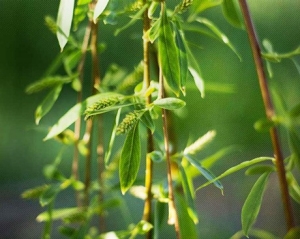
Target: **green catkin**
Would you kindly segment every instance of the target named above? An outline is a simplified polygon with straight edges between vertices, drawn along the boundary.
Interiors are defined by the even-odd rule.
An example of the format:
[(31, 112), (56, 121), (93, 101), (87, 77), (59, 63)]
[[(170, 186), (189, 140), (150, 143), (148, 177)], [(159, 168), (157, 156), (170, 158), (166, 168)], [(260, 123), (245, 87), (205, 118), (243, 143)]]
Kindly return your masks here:
[(182, 12), (186, 11), (191, 4), (192, 4), (193, 0), (184, 0), (183, 2), (176, 7), (176, 9), (178, 12)]
[(144, 110), (134, 110), (134, 111), (127, 114), (123, 120), (118, 126), (116, 130), (116, 133), (119, 134), (124, 134), (131, 130), (143, 114)]
[(85, 117), (85, 120), (87, 120), (91, 118), (93, 113), (95, 113), (95, 111), (98, 111), (107, 108), (111, 106), (113, 106), (121, 102), (119, 98), (117, 97), (108, 97), (110, 98), (105, 98), (101, 99), (90, 106), (88, 107), (87, 108), (84, 113)]

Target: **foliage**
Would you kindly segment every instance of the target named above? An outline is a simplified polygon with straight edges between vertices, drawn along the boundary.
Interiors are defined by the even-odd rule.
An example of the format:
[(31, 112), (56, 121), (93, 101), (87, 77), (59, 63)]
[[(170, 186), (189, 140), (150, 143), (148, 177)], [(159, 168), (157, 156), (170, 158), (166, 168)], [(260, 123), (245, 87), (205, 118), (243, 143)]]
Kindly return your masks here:
[[(188, 0), (176, 1), (175, 5), (164, 1), (120, 0), (100, 1), (85, 0), (71, 1), (61, 0), (56, 22), (50, 16), (45, 17), (46, 24), (57, 36), (61, 52), (43, 78), (29, 85), (25, 91), (30, 94), (49, 89), (49, 93), (38, 106), (35, 113), (36, 125), (41, 121), (54, 106), (64, 87), (69, 84), (77, 94), (77, 103), (58, 119), (56, 124), (51, 127), (44, 140), (55, 139), (62, 144), (62, 149), (52, 164), (45, 167), (44, 174), (50, 184), (36, 187), (23, 193), (23, 198), (38, 198), (42, 207), (48, 208), (37, 217), (38, 222), (45, 222), (44, 238), (50, 238), (52, 221), (61, 220), (60, 232), (71, 238), (134, 238), (145, 233), (148, 238), (158, 238), (165, 214), (168, 214), (168, 224), (174, 224), (177, 238), (199, 238), (196, 226), (199, 221), (195, 204), (195, 191), (193, 181), (202, 175), (208, 182), (198, 186), (196, 190), (212, 184), (223, 192), (224, 188), (220, 179), (248, 167), (247, 174), (251, 175), (256, 174), (260, 175), (247, 197), (241, 213), (241, 220), (243, 232), (246, 236), (254, 234), (261, 238), (267, 238), (268, 232), (252, 228), (258, 216), (270, 174), (278, 171), (275, 159), (270, 157), (260, 157), (232, 166), (219, 176), (215, 176), (210, 168), (233, 148), (224, 148), (203, 160), (198, 160), (198, 155), (215, 137), (215, 131), (210, 131), (183, 149), (172, 151), (171, 122), (176, 113), (185, 106), (184, 96), (189, 93), (186, 88), (187, 80), (193, 80), (200, 96), (204, 97), (204, 83), (199, 66), (187, 37), (187, 31), (193, 31), (207, 35), (222, 42), (241, 60), (240, 54), (222, 31), (212, 21), (200, 15), (207, 9), (221, 5), (226, 19), (234, 26), (244, 28), (241, 19), (242, 15), (234, 0), (215, 1), (211, 0)], [(131, 17), (128, 23), (115, 30), (115, 37), (142, 19), (144, 48), (140, 49), (144, 57), (134, 71), (128, 74), (124, 69), (113, 64), (101, 80), (99, 72), (98, 56), (103, 47), (99, 45), (97, 36), (99, 23), (117, 25), (121, 17)], [(287, 181), (291, 197), (299, 204), (300, 188), (293, 173), (295, 166), (300, 167), (300, 141), (296, 128), (298, 126), (299, 104), (289, 111), (278, 93), (274, 91), (273, 97), (278, 113), (271, 119), (263, 119), (254, 124), (257, 130), (268, 130), (278, 125), (285, 127), (289, 133), (291, 156), (285, 159)], [(142, 218), (134, 224), (129, 223), (120, 231), (106, 231), (103, 226), (106, 213), (115, 208), (122, 210), (125, 198), (121, 194), (129, 193), (145, 201), (145, 207)], [(55, 208), (55, 200), (64, 191), (69, 188), (75, 191), (77, 204), (66, 208)], [(292, 58), (299, 53), (299, 49), (283, 54), (275, 53), (270, 42), (264, 41), (267, 52), (262, 54), (268, 61), (278, 62), (286, 58)], [(60, 170), (60, 164), (64, 157), (63, 151), (67, 147), (75, 147), (71, 175), (64, 175)], [(91, 55), (92, 76), (91, 83), (93, 90), (87, 98), (82, 98), (86, 78), (84, 65), (88, 64), (86, 57), (87, 53)], [(167, 164), (166, 176), (159, 180), (153, 180), (153, 164)], [(79, 177), (79, 159), (85, 159), (84, 179)], [(140, 176), (140, 165), (144, 155), (147, 167), (145, 175)], [(93, 225), (93, 219), (96, 215), (100, 218), (102, 225), (96, 231)], [(115, 118), (113, 126), (104, 124), (103, 117), (108, 116)], [(104, 129), (110, 136), (109, 146), (105, 147), (103, 140)], [(57, 75), (58, 67), (63, 65), (66, 75)], [(87, 32), (82, 40), (77, 33), (83, 28)], [(91, 172), (92, 168), (99, 168), (95, 179)], [(287, 234), (287, 239), (297, 234), (296, 230)], [(114, 142), (119, 140), (124, 143), (121, 149)], [(232, 238), (239, 238), (241, 233), (237, 232)], [(272, 164), (259, 164), (270, 160)], [(74, 131), (68, 128), (75, 123)], [(75, 31), (71, 33), (72, 24)], [(297, 70), (299, 66), (294, 59)], [(154, 56), (150, 58), (150, 50)], [(98, 138), (92, 137), (96, 133)], [(153, 201), (155, 210), (151, 205)]]

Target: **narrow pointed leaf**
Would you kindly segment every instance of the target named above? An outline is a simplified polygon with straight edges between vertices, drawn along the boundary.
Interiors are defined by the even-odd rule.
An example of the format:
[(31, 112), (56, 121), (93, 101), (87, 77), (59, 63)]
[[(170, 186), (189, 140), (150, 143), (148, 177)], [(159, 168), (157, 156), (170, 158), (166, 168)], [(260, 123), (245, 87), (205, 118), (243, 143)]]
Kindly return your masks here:
[(244, 233), (247, 237), (250, 229), (256, 220), (257, 217), (260, 209), (264, 192), (266, 188), (267, 181), (270, 173), (268, 172), (261, 175), (252, 188), (243, 206), (241, 216), (242, 224), (242, 228), (244, 232)]
[(137, 120), (137, 122), (133, 128), (129, 131), (126, 137), (122, 150), (119, 168), (119, 173), (121, 190), (123, 194), (125, 194), (127, 190), (131, 187), (135, 180), (137, 176), (140, 164), (141, 152), (140, 138), (139, 131), (139, 123)]
[(198, 89), (200, 93), (202, 98), (204, 98), (205, 94), (204, 85), (204, 81), (201, 76), (194, 68), (190, 67), (188, 67), (188, 69), (194, 80), (195, 84)]
[(229, 23), (231, 23), (233, 26), (241, 28), (243, 27), (243, 24), (241, 20), (240, 19), (237, 9), (235, 5), (234, 0), (223, 0), (222, 6), (223, 10), (223, 12), (225, 16)]
[(120, 28), (116, 30), (115, 35), (117, 35), (122, 31), (128, 28), (134, 24), (134, 23), (138, 21), (147, 8), (148, 6), (148, 4), (145, 4), (132, 18), (127, 24)]
[(121, 107), (118, 111), (116, 116), (114, 125), (111, 136), (108, 148), (105, 153), (105, 159), (104, 157), (105, 166), (107, 167), (109, 164), (109, 162), (111, 154), (115, 139), (117, 126), (118, 126), (121, 112)]
[(99, 0), (97, 1), (94, 11), (93, 20), (96, 24), (97, 19), (102, 13), (105, 9), (109, 1), (110, 0)]
[(192, 5), (192, 9), (193, 9), (195, 13), (199, 13), (207, 9), (221, 4), (223, 0), (194, 0), (193, 4)]
[(184, 43), (185, 41), (183, 32), (179, 23), (180, 22), (176, 22), (176, 24), (173, 24), (173, 26), (175, 34), (175, 41), (177, 46), (179, 59), (180, 75), (180, 84), (182, 93), (185, 95), (185, 91), (186, 81), (188, 69), (188, 62), (186, 48)]
[(61, 84), (59, 85), (49, 92), (45, 99), (42, 102), (37, 108), (35, 112), (35, 121), (38, 126), (40, 120), (49, 112), (59, 96), (62, 89), (63, 84)]
[(69, 34), (70, 36), (70, 31), (72, 23), (74, 6), (74, 0), (60, 0), (60, 2), (57, 19), (57, 25), (59, 28), (60, 29), (56, 32), (58, 40), (61, 50), (62, 51), (68, 40)]
[[(66, 112), (51, 129), (47, 135), (44, 139), (44, 141), (54, 137), (62, 132), (68, 127), (72, 124), (83, 114), (87, 107), (88, 106), (94, 103), (102, 98), (104, 98), (108, 96), (113, 96), (113, 93), (101, 93), (103, 94), (99, 94), (89, 97), (84, 101), (82, 103), (78, 103)], [(114, 94), (117, 96), (120, 94)]]
[(287, 175), (287, 180), (289, 188), (289, 193), (294, 200), (298, 203), (300, 204), (300, 187), (298, 183), (295, 178), (291, 172), (288, 172)]
[(178, 50), (175, 41), (173, 33), (167, 14), (165, 7), (164, 7), (162, 12), (160, 29), (158, 45), (158, 53), (159, 63), (162, 70), (163, 75), (167, 83), (173, 92), (178, 96), (180, 92), (181, 87), (180, 82), (180, 74)]
[(208, 181), (212, 181), (214, 185), (222, 191), (223, 191), (223, 186), (219, 180), (207, 169), (200, 164), (193, 156), (189, 155), (185, 155), (186, 159), (195, 167), (196, 167), (201, 173)]
[(181, 165), (180, 164), (179, 168), (182, 181), (182, 185), (184, 190), (184, 195), (186, 200), (188, 213), (191, 218), (195, 224), (197, 224), (199, 220), (198, 219), (197, 211), (196, 210), (193, 195), (193, 190), (191, 190), (191, 186), (189, 182), (188, 176), (189, 176), (185, 171), (184, 167)]
[(260, 157), (247, 161), (245, 161), (241, 163), (230, 168), (220, 175), (212, 180), (202, 185), (195, 190), (198, 190), (202, 188), (207, 186), (215, 181), (232, 174), (240, 170), (255, 164), (265, 161), (270, 160), (270, 161), (274, 161), (274, 158), (268, 157)]
[(289, 137), (290, 147), (294, 155), (293, 160), (294, 158), (296, 164), (300, 169), (300, 140), (295, 130), (291, 129), (289, 131)]
[(155, 125), (151, 116), (149, 110), (146, 110), (143, 114), (140, 119), (143, 124), (148, 128), (150, 129), (153, 134), (155, 130)]
[(61, 184), (59, 183), (55, 184), (53, 184), (48, 186), (48, 188), (44, 191), (40, 197), (40, 202), (41, 206), (45, 206), (52, 202), (56, 196), (61, 190)]
[(226, 35), (212, 22), (205, 18), (202, 18), (198, 17), (197, 20), (198, 22), (203, 24), (211, 30), (218, 38), (220, 40), (230, 48), (237, 56), (241, 61), (241, 57), (240, 55), (235, 48), (232, 43), (231, 43)]
[(56, 209), (52, 210), (52, 213), (51, 218), (48, 212), (48, 211), (42, 213), (37, 216), (36, 220), (39, 222), (43, 222), (51, 220), (55, 220), (62, 219), (66, 217), (71, 216), (78, 213), (80, 209), (76, 208), (78, 207), (74, 207), (72, 208), (68, 208)]
[(169, 97), (166, 98), (158, 99), (153, 102), (153, 104), (161, 108), (169, 110), (173, 110), (178, 109), (184, 107), (186, 103), (182, 100), (177, 98)]
[(199, 238), (197, 234), (196, 226), (191, 217), (189, 216), (188, 211), (188, 206), (186, 203), (186, 202), (182, 196), (178, 193), (176, 193), (175, 198), (177, 200), (175, 200), (178, 216), (180, 232), (180, 238), (184, 238), (195, 239)]

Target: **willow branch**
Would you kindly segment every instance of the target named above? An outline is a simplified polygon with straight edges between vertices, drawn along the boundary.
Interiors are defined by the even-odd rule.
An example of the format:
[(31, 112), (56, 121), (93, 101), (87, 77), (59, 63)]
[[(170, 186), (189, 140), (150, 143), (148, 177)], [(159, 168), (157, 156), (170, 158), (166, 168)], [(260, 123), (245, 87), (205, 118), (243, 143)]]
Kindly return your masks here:
[[(83, 85), (84, 71), (84, 66), (89, 42), (91, 29), (91, 24), (89, 24), (86, 29), (82, 44), (81, 51), (82, 55), (79, 63), (77, 69), (78, 74), (79, 72), (79, 80), (81, 85)], [(77, 145), (76, 145), (74, 149), (74, 153), (72, 165), (72, 174), (74, 179), (78, 180), (79, 178), (79, 151)], [(76, 121), (74, 131), (76, 139), (80, 139), (81, 121), (81, 117), (79, 117)], [(82, 203), (78, 192), (76, 190), (76, 197), (77, 205), (81, 207)], [(77, 103), (83, 102), (82, 101), (82, 90), (80, 90), (77, 94)]]
[[(170, 146), (169, 136), (167, 112), (166, 109), (162, 109), (163, 130), (164, 138), (164, 146), (166, 155), (167, 169), (168, 190), (169, 192), (169, 218), (168, 223), (170, 224), (174, 224), (175, 228), (176, 236), (177, 239), (180, 239), (180, 232), (178, 216), (175, 203), (174, 194), (173, 182), (172, 175), (172, 164), (170, 155), (170, 151), (169, 144)], [(159, 90), (159, 98), (164, 98), (165, 96), (164, 81), (161, 69), (160, 71), (159, 82), (160, 87)]]
[[(144, 205), (143, 219), (151, 224), (152, 215), (151, 217), (152, 207), (152, 183), (153, 167), (153, 163), (148, 153), (152, 152), (154, 149), (153, 137), (152, 133), (149, 128), (147, 131), (147, 149), (146, 160), (145, 181), (145, 185), (147, 197), (146, 197)], [(146, 36), (146, 32), (150, 29), (150, 20), (148, 16), (148, 8), (144, 11), (143, 22), (143, 53), (144, 73), (143, 80), (145, 89), (150, 86), (150, 74), (149, 51), (150, 45), (149, 41)], [(148, 239), (152, 239), (152, 230), (150, 230), (145, 237)], [(146, 103), (149, 104), (151, 103), (151, 94), (146, 99)], [(148, 1), (144, 0), (144, 5)]]
[[(256, 34), (249, 11), (246, 0), (239, 0), (243, 15), (250, 43), (255, 64), (263, 100), (267, 117), (271, 121), (275, 115), (275, 111), (272, 103), (269, 89), (264, 69), (263, 64), (260, 47), (257, 38)], [(277, 171), (279, 179), (286, 220), (287, 228), (289, 230), (295, 226), (294, 222), (292, 209), (290, 197), (289, 195), (285, 169), (284, 164), (282, 151), (280, 145), (278, 132), (276, 127), (272, 127), (270, 130), (270, 134), (272, 142), (276, 164)]]

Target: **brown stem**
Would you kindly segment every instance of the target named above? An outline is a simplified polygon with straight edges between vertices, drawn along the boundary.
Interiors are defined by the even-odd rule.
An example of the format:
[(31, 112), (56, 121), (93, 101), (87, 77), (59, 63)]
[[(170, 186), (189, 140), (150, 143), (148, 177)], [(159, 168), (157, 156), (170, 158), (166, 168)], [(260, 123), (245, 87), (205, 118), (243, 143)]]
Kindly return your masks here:
[[(164, 138), (164, 144), (166, 156), (167, 166), (167, 178), (168, 182), (169, 200), (169, 218), (168, 223), (170, 224), (174, 224), (175, 228), (176, 236), (177, 239), (180, 239), (180, 232), (178, 216), (175, 203), (174, 197), (174, 193), (172, 175), (172, 163), (170, 157), (169, 138), (168, 131), (169, 133), (168, 126), (168, 122), (167, 113), (165, 109), (162, 109), (163, 130)], [(164, 98), (164, 82), (162, 72), (160, 69), (159, 83), (160, 85), (159, 90), (159, 96), (160, 98)]]
[[(99, 203), (102, 203), (104, 199), (103, 191), (104, 185), (102, 175), (103, 175), (104, 167), (104, 137), (103, 139), (104, 132), (103, 123), (103, 119), (102, 115), (97, 116), (98, 125), (98, 129), (97, 136), (98, 134), (97, 153), (98, 176), (98, 182), (100, 186), (101, 190), (100, 188), (98, 198)], [(96, 94), (96, 90), (100, 85), (101, 81), (100, 74), (99, 61), (99, 57), (97, 45), (98, 41), (98, 29), (99, 25), (98, 22), (92, 24), (91, 41), (92, 68), (93, 86), (93, 94)], [(99, 221), (99, 228), (101, 232), (105, 232), (105, 222), (104, 217), (100, 214)], [(93, 2), (96, 3), (96, 1)]]
[[(144, 205), (143, 220), (144, 220), (150, 223), (152, 218), (151, 214), (152, 210), (152, 183), (153, 167), (153, 163), (151, 159), (148, 154), (154, 150), (154, 145), (152, 132), (148, 128), (147, 133), (147, 148), (146, 161), (145, 180), (145, 184), (146, 192), (147, 196), (145, 200)], [(145, 38), (146, 33), (150, 28), (150, 20), (148, 16), (148, 8), (144, 11), (143, 22), (143, 52), (144, 74), (144, 87), (147, 88), (150, 86), (150, 73), (149, 52), (150, 44), (146, 36)], [(147, 233), (146, 238), (148, 239), (152, 239), (152, 229)], [(151, 103), (151, 94), (146, 99), (146, 103), (149, 104)], [(148, 0), (144, 0), (144, 4), (146, 4)]]
[[(259, 81), (262, 96), (265, 108), (266, 114), (268, 119), (272, 120), (275, 115), (275, 111), (272, 103), (267, 81), (264, 69), (263, 64), (260, 47), (258, 42), (246, 0), (239, 0), (247, 30), (251, 48), (255, 63)], [(291, 201), (289, 196), (288, 187), (285, 170), (283, 159), (282, 151), (280, 146), (278, 133), (276, 127), (271, 127), (270, 132), (274, 152), (274, 156), (276, 161), (276, 166), (280, 184), (282, 197), (284, 208), (286, 220), (287, 228), (289, 230), (295, 226), (293, 216)]]
[[(82, 55), (79, 63), (77, 69), (78, 74), (79, 72), (79, 80), (81, 84), (82, 85), (83, 85), (84, 71), (84, 67), (86, 56), (88, 46), (90, 37), (91, 28), (91, 24), (89, 24), (86, 29), (82, 44), (81, 51)], [(77, 145), (76, 145), (74, 149), (74, 153), (72, 165), (72, 174), (74, 178), (74, 179), (78, 180), (79, 178), (79, 151)], [(80, 137), (81, 122), (81, 118), (79, 117), (76, 121), (74, 131), (76, 139), (79, 139)], [(78, 206), (82, 206), (82, 204), (79, 193), (76, 190), (76, 198), (77, 204)], [(77, 94), (77, 103), (78, 103), (82, 102), (82, 90), (80, 90)]]

